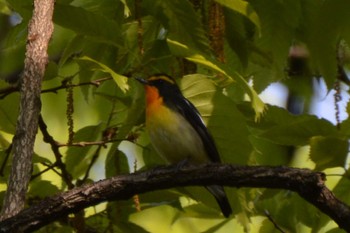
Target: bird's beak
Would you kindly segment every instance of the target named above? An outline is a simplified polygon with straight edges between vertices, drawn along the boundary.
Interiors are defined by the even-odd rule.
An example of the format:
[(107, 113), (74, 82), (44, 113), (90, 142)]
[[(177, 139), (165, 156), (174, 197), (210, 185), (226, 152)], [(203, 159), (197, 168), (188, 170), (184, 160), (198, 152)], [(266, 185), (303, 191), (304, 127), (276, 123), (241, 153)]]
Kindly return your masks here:
[(135, 78), (136, 80), (145, 85), (149, 84), (148, 83), (148, 81), (142, 78), (136, 77)]

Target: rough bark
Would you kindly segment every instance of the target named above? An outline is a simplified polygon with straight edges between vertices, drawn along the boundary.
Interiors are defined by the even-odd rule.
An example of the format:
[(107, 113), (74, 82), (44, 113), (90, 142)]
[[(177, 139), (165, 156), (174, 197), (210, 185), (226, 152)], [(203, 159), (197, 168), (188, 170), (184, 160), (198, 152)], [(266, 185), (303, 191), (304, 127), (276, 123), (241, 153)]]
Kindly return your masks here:
[(38, 119), (41, 107), (40, 95), (41, 89), (41, 82), (45, 72), (46, 65), (48, 61), (47, 49), (53, 30), (52, 18), (54, 5), (54, 0), (35, 0), (33, 15), (28, 27), (28, 32), (24, 70), (21, 78), (20, 91), (20, 107), (15, 136), (13, 142), (13, 159), (11, 171), (8, 183), (8, 186), (1, 215), (1, 219), (5, 219), (18, 213), (24, 206), (26, 193), (31, 174), (32, 166), (32, 157), (34, 144), (38, 126)]
[(0, 232), (14, 232), (18, 230), (29, 232), (36, 229), (70, 213), (77, 212), (89, 206), (95, 205), (104, 201), (119, 200), (131, 198), (133, 195), (156, 190), (182, 186), (197, 185), (201, 186), (215, 184), (240, 188), (241, 187), (248, 187), (282, 189), (286, 189), (296, 192), (303, 198), (334, 220), (343, 229), (350, 232), (350, 208), (345, 204), (336, 198), (332, 192), (325, 185), (325, 173), (315, 172), (310, 170), (285, 167), (268, 167), (258, 166), (254, 167), (244, 166), (237, 166), (225, 164), (210, 164), (197, 167), (191, 167), (179, 168), (175, 166), (171, 167), (158, 168), (153, 170), (115, 177), (73, 189), (55, 196), (48, 198), (37, 204), (23, 211), (11, 218), (0, 222)]

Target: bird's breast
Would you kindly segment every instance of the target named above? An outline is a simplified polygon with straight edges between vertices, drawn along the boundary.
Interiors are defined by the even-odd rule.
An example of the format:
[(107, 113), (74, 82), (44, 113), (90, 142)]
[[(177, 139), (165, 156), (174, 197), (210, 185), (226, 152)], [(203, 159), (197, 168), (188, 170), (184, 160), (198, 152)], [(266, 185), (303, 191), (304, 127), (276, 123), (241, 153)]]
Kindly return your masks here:
[(159, 155), (169, 163), (176, 163), (188, 158), (191, 162), (198, 163), (206, 162), (209, 160), (204, 148), (203, 143), (199, 135), (187, 120), (182, 115), (167, 107), (163, 103), (161, 98), (156, 101), (153, 101), (147, 104), (146, 115), (146, 126), (149, 133), (150, 139), (153, 146)]

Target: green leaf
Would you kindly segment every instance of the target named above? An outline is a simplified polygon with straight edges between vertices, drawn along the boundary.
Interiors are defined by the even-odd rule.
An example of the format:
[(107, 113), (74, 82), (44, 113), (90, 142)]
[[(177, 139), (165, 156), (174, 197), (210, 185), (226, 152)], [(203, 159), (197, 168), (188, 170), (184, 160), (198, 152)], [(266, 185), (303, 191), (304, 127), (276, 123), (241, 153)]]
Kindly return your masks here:
[[(183, 210), (184, 212), (181, 217), (190, 218), (201, 218), (199, 217), (206, 218), (220, 218), (218, 217), (220, 214), (220, 210), (216, 208), (215, 209), (211, 207), (204, 205), (201, 203), (196, 204), (195, 202), (195, 204), (191, 204), (180, 209), (178, 210)], [(214, 226), (214, 228), (216, 227), (220, 228), (221, 224), (225, 223), (225, 220), (218, 225)], [(202, 193), (205, 193), (206, 191), (202, 189)], [(204, 232), (207, 233), (208, 231)]]
[(160, 205), (167, 204), (172, 206), (180, 210), (182, 209), (181, 204), (179, 198), (182, 196), (180, 192), (176, 189), (167, 189), (165, 190), (156, 190), (151, 192), (140, 194), (140, 199), (143, 203), (145, 208), (149, 208), (155, 205)]
[[(10, 145), (10, 140), (12, 139), (10, 139), (6, 136), (2, 134), (4, 133), (0, 131), (0, 152), (3, 153), (5, 151), (2, 151), (3, 149), (6, 150)], [(0, 156), (0, 158), (5, 158), (5, 157), (2, 153), (2, 156)]]
[(162, 205), (158, 206), (154, 206), (156, 207), (146, 209), (140, 212), (137, 212), (131, 215), (130, 214), (129, 220), (130, 222), (139, 226), (145, 229), (146, 231), (151, 232), (169, 232), (169, 226), (173, 226), (174, 222), (173, 222), (179, 211), (178, 210), (167, 205)]
[[(82, 147), (74, 147), (70, 146), (67, 151), (65, 159), (66, 159), (66, 167), (69, 173), (71, 173), (74, 178), (77, 178), (83, 174), (86, 170), (92, 156), (93, 152), (93, 147), (88, 146)], [(74, 135), (74, 142), (88, 142), (95, 141), (102, 137), (101, 125), (90, 125), (92, 126), (87, 126), (77, 131)]]
[(69, 4), (75, 0), (57, 0), (56, 3), (65, 4)]
[(223, 75), (227, 78), (232, 81), (237, 81), (241, 88), (245, 90), (251, 99), (251, 103), (252, 107), (256, 113), (255, 120), (258, 120), (261, 116), (265, 109), (265, 105), (257, 94), (254, 90), (246, 81), (241, 75), (236, 72), (232, 72), (229, 68), (207, 57), (205, 57), (199, 52), (194, 50), (179, 42), (168, 39), (168, 43), (171, 50), (173, 54), (184, 57), (189, 60), (198, 64), (200, 64), (214, 71)]
[(110, 177), (115, 176), (121, 174), (126, 174), (130, 173), (129, 165), (128, 163), (128, 159), (125, 154), (121, 151), (112, 146), (109, 151), (106, 158), (105, 163), (105, 169), (106, 177)]
[[(197, 187), (188, 187), (180, 188), (180, 190), (184, 190), (184, 192), (188, 194), (189, 197), (208, 207), (213, 210), (217, 210), (216, 211), (212, 211), (212, 216), (214, 215), (218, 216), (217, 217), (221, 215), (221, 211), (213, 195), (204, 187), (199, 187), (195, 186)], [(202, 213), (203, 211), (205, 215), (210, 213), (210, 212), (202, 210)]]
[(30, 196), (35, 197), (43, 198), (49, 196), (51, 196), (58, 193), (59, 191), (58, 187), (54, 185), (53, 185), (51, 181), (41, 180), (35, 180), (35, 181), (30, 183), (30, 188), (29, 192)]
[[(98, 75), (95, 74), (97, 73), (92, 70), (91, 71), (91, 66), (90, 62), (88, 65), (86, 62), (79, 62), (78, 60), (79, 70), (79, 76), (78, 74), (79, 82), (81, 83), (88, 82), (92, 80)], [(86, 86), (82, 86), (79, 88), (81, 91), (83, 95), (86, 102), (88, 102), (90, 99), (91, 95), (91, 91), (93, 87), (90, 86), (92, 85), (88, 85)], [(103, 85), (102, 83), (101, 87)], [(71, 75), (70, 77), (72, 77)]]
[(251, 124), (254, 128), (260, 131), (259, 136), (268, 139), (275, 143), (283, 145), (290, 145), (297, 146), (304, 145), (308, 144), (310, 139), (315, 136), (323, 136), (338, 135), (339, 132), (335, 126), (330, 122), (324, 119), (319, 119), (315, 116), (309, 115), (305, 115), (295, 116), (289, 113), (284, 109), (272, 106), (270, 106), (266, 114), (262, 121), (257, 124)]
[(45, 74), (43, 80), (45, 80), (46, 81), (57, 77), (58, 73), (58, 67), (56, 63), (51, 61), (47, 64), (45, 71)]
[[(140, 30), (139, 25), (137, 21), (130, 22), (123, 25), (123, 29), (124, 43), (123, 47), (118, 50), (117, 63), (118, 71), (123, 73), (126, 72), (130, 72), (130, 69), (135, 69), (135, 67), (143, 66), (147, 66), (149, 69), (149, 64), (154, 58), (149, 58), (148, 52), (154, 45), (159, 32), (160, 23), (151, 16), (147, 16), (141, 19), (142, 27), (142, 44), (140, 44), (139, 38), (139, 34)], [(158, 48), (157, 53), (163, 53), (167, 51), (162, 51), (162, 48)], [(141, 54), (141, 46), (144, 52), (143, 57)], [(144, 59), (146, 64), (141, 63)], [(157, 63), (157, 59), (152, 62)], [(169, 63), (166, 64), (169, 66)]]
[(325, 136), (334, 134), (337, 132), (335, 127), (329, 122), (323, 119), (318, 119), (315, 117), (303, 117), (305, 118), (298, 119), (287, 124), (282, 125), (273, 127), (269, 130), (268, 130), (261, 134), (261, 136), (280, 144), (285, 145), (305, 145), (309, 143), (309, 139), (314, 136)]
[[(146, 231), (140, 227), (130, 222), (126, 219), (121, 220), (119, 216), (115, 216), (118, 218), (114, 219), (113, 216), (110, 216), (109, 213), (107, 218), (106, 213), (102, 212), (104, 213), (99, 213), (89, 217), (86, 221), (87, 226), (92, 229), (98, 229), (100, 233), (101, 232), (125, 233), (148, 233), (150, 232)], [(115, 205), (114, 208), (120, 208), (120, 206)], [(61, 233), (65, 233), (67, 232), (63, 232)]]
[(149, 50), (145, 52), (143, 59), (143, 62), (148, 65), (147, 66), (151, 68), (154, 73), (168, 73), (169, 71), (169, 64), (175, 64), (177, 60), (172, 56), (167, 43), (166, 40), (156, 40), (152, 45), (152, 46)]
[[(266, 111), (264, 116), (261, 120), (261, 121), (255, 124), (254, 127), (258, 126), (260, 128), (271, 128), (271, 126), (278, 125), (282, 125), (287, 124), (299, 117), (303, 117), (301, 116), (297, 116), (293, 115), (284, 108), (279, 107), (271, 105), (267, 105), (267, 111)], [(244, 108), (244, 104), (240, 106)]]
[(120, 0), (122, 3), (124, 7), (124, 15), (125, 17), (129, 17), (131, 14), (131, 12), (126, 1), (127, 0)]
[(84, 36), (80, 35), (75, 35), (66, 45), (64, 50), (59, 61), (59, 66), (63, 66), (67, 61), (68, 60), (81, 52), (84, 42)]
[(288, 164), (290, 160), (291, 156), (290, 155), (290, 151), (291, 147), (277, 144), (265, 139), (260, 137), (256, 137), (251, 135), (249, 138), (251, 143), (253, 146), (254, 150), (253, 157), (256, 164), (263, 165), (275, 166), (279, 166), (282, 164)]
[(0, 99), (0, 120), (1, 118), (0, 130), (11, 134), (14, 134), (15, 131), (18, 114), (19, 108), (19, 98), (20, 98), (18, 93), (15, 93), (8, 96), (4, 99)]
[(19, 78), (20, 74), (24, 67), (23, 63), (25, 56), (26, 35), (28, 29), (26, 24), (23, 22), (11, 28), (5, 34), (4, 32), (2, 42), (0, 39), (0, 80), (7, 76), (9, 76), (14, 79)]
[(347, 158), (349, 145), (348, 140), (342, 138), (331, 136), (316, 136), (311, 138), (310, 143), (310, 157), (316, 164), (316, 170), (323, 170), (327, 168), (336, 167), (344, 167)]
[(344, 233), (344, 230), (341, 229), (337, 227), (335, 227), (331, 230), (327, 231), (327, 233)]
[(29, 0), (7, 0), (6, 2), (9, 4), (10, 8), (17, 12), (26, 22), (29, 20), (32, 15), (33, 7), (33, 1)]
[[(234, 54), (238, 56), (240, 63), (243, 68), (247, 68), (249, 55), (250, 53), (250, 49), (253, 45), (253, 41), (254, 39), (255, 33), (249, 33), (254, 31), (254, 24), (249, 22), (245, 17), (229, 9), (225, 9), (224, 13), (225, 19), (225, 34), (227, 42), (230, 47), (234, 52)], [(227, 63), (231, 63), (234, 68), (239, 70), (239, 65), (234, 63), (234, 57), (232, 54), (230, 57), (230, 50), (226, 48), (225, 55), (227, 59)]]
[[(135, 233), (133, 232), (142, 233), (150, 233), (150, 232), (137, 225), (132, 223), (129, 221), (124, 221), (126, 222), (118, 223), (117, 226), (119, 228), (119, 232), (117, 231), (116, 233)], [(114, 229), (113, 232), (115, 232)]]
[[(340, 127), (340, 132), (344, 135), (348, 137), (350, 137), (350, 118), (345, 119), (342, 123), (341, 121), (341, 123), (339, 127)], [(347, 112), (349, 115), (348, 109)], [(349, 104), (348, 105), (349, 107)]]
[(349, 15), (347, 11), (350, 7), (350, 2), (346, 0), (325, 0), (318, 12), (317, 18), (314, 21), (311, 28), (312, 36), (311, 34), (309, 45), (312, 57), (318, 69), (325, 80), (328, 88), (332, 88), (337, 76), (337, 48), (341, 38), (345, 37), (349, 40), (350, 31), (348, 27), (350, 20)]
[(99, 70), (105, 73), (106, 73), (110, 74), (118, 86), (124, 93), (129, 89), (129, 85), (127, 84), (128, 80), (128, 78), (115, 72), (110, 68), (104, 64), (97, 61), (89, 57), (85, 56), (81, 57), (78, 59), (82, 61), (87, 61), (93, 63), (95, 66), (94, 70)]
[[(261, 213), (267, 211), (274, 220), (279, 226), (287, 232), (298, 232), (296, 229), (299, 222), (296, 216), (296, 212), (299, 211), (298, 206), (295, 202), (300, 201), (305, 205), (305, 202), (294, 193), (292, 192), (283, 190), (278, 192), (272, 189), (264, 191), (263, 195), (266, 195), (267, 197), (260, 196), (259, 200), (257, 201), (255, 206), (257, 211)], [(272, 224), (270, 220), (269, 223), (267, 223), (261, 228), (262, 232), (271, 232), (267, 230), (272, 227), (268, 225)], [(272, 192), (273, 196), (269, 196)], [(284, 214), (288, 212), (290, 214)]]
[(163, 26), (166, 30), (160, 31), (158, 39), (163, 39), (160, 37), (166, 37), (172, 40), (177, 41), (189, 47), (203, 52), (201, 53), (210, 55), (210, 49), (209, 42), (207, 38), (206, 33), (203, 29), (200, 17), (197, 13), (193, 8), (189, 1), (185, 0), (179, 0), (175, 1), (171, 0), (143, 0), (143, 5), (155, 18), (161, 22)]
[(105, 17), (104, 15), (93, 13), (86, 10), (81, 7), (76, 7), (68, 5), (56, 4), (54, 14), (54, 22), (61, 26), (72, 30), (78, 34), (88, 36), (98, 41), (116, 46), (121, 47), (123, 43), (121, 35), (121, 26), (120, 22), (115, 21)]
[(339, 182), (337, 184), (332, 191), (333, 191), (337, 198), (338, 198), (347, 204), (350, 205), (350, 196), (347, 194), (349, 194), (350, 186), (350, 181), (348, 172), (347, 170), (347, 174), (341, 178)]
[[(0, 163), (4, 165), (2, 173), (3, 173), (1, 177), (0, 178), (0, 184), (7, 184), (8, 180), (8, 177), (10, 173), (11, 169), (11, 162), (12, 162), (9, 156), (7, 151), (5, 150), (8, 149), (4, 147), (3, 148), (1, 144), (0, 147)], [(0, 137), (2, 137), (1, 132), (0, 130)], [(4, 189), (6, 190), (6, 186)]]
[(34, 153), (33, 158), (33, 163), (42, 163), (51, 164), (51, 161), (49, 159), (36, 154), (37, 153)]
[[(160, 165), (164, 165), (165, 163), (165, 162), (155, 150), (149, 141), (148, 134), (146, 134), (147, 136), (137, 141), (140, 143), (142, 143), (142, 145), (147, 145), (143, 147), (142, 156), (144, 162), (146, 167), (149, 168), (155, 167)], [(145, 144), (144, 141), (146, 141), (147, 142)], [(146, 140), (145, 139), (146, 137)]]
[[(278, 0), (273, 0), (269, 1), (249, 1), (259, 16), (261, 28), (261, 36), (255, 39), (255, 46), (265, 53), (265, 55), (261, 56), (261, 52), (255, 54), (256, 56), (250, 59), (252, 65), (262, 64), (258, 66), (263, 66), (262, 62), (269, 61), (268, 67), (270, 72), (270, 76), (259, 76), (259, 73), (252, 66), (250, 72), (252, 72), (259, 77), (254, 77), (254, 82), (259, 82), (260, 89), (269, 85), (273, 81), (278, 81), (285, 77), (285, 72), (286, 62), (291, 44), (295, 38), (295, 32), (299, 26), (302, 19), (302, 9), (300, 1), (292, 0), (286, 0), (282, 1)], [(269, 56), (269, 59), (264, 58)]]
[(1, 0), (0, 3), (0, 13), (3, 14), (10, 15), (11, 13), (11, 11), (7, 3), (5, 2), (7, 1)]
[(249, 20), (255, 24), (259, 31), (260, 31), (260, 21), (259, 17), (255, 11), (252, 7), (250, 3), (242, 0), (230, 1), (232, 0), (214, 0), (224, 6), (237, 12), (243, 15), (249, 19)]

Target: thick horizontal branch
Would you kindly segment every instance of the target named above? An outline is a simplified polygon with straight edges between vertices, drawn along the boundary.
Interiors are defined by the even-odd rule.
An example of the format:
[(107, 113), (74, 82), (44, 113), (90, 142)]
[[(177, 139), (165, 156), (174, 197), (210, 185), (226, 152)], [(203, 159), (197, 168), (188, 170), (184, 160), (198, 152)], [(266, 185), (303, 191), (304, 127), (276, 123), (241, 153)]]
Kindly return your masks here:
[(185, 167), (180, 169), (174, 166), (158, 168), (148, 171), (115, 177), (99, 181), (95, 183), (76, 188), (47, 199), (21, 212), (15, 216), (4, 221), (0, 222), (0, 232), (15, 232), (19, 230), (27, 232), (37, 229), (67, 214), (76, 212), (90, 206), (106, 201), (127, 199), (132, 197), (133, 195), (161, 189), (165, 189), (182, 186), (198, 186), (216, 184), (240, 188), (241, 187), (248, 187), (282, 189), (286, 189), (296, 192), (307, 201), (312, 204), (330, 217), (342, 228), (350, 233), (350, 208), (345, 204), (336, 198), (332, 192), (324, 185), (325, 173), (315, 172), (305, 169), (300, 169), (285, 167), (239, 166), (224, 164), (209, 164), (196, 167)]

